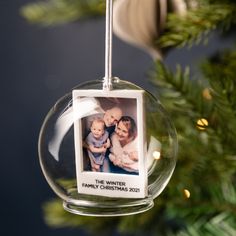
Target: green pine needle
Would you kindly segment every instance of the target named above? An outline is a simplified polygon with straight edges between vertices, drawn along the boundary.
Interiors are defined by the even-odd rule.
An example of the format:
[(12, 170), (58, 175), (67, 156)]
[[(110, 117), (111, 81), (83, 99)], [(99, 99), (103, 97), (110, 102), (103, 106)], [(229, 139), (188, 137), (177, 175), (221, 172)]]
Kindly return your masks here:
[(201, 235), (212, 236), (231, 236), (236, 235), (236, 229), (235, 227), (236, 223), (236, 219), (233, 215), (226, 212), (223, 212), (218, 214), (210, 219), (204, 218), (204, 217), (198, 220), (191, 225), (190, 225), (184, 230), (178, 233), (177, 236), (190, 236), (188, 235), (197, 236)]
[(157, 45), (162, 48), (169, 47), (182, 47), (186, 45), (192, 46), (193, 44), (197, 44), (205, 40), (210, 31), (214, 30), (218, 28), (224, 29), (228, 29), (230, 25), (235, 24), (236, 22), (235, 13), (236, 15), (236, 3), (226, 3), (206, 4), (206, 2), (203, 6), (201, 5), (197, 8), (193, 10), (189, 10), (184, 16), (180, 16), (175, 14), (169, 14), (166, 27), (166, 31), (161, 38), (157, 40)]
[(224, 143), (226, 149), (226, 146), (232, 147), (234, 154), (236, 149), (234, 145), (236, 134), (236, 81), (235, 77), (236, 59), (236, 50), (227, 51), (218, 55), (217, 55), (207, 62), (203, 63), (202, 68), (205, 76), (208, 80), (212, 89), (211, 94), (212, 94), (215, 106), (214, 107), (214, 128), (218, 131), (221, 138)]
[(166, 105), (169, 110), (181, 112), (184, 114), (187, 114), (194, 118), (207, 117), (212, 108), (211, 105), (212, 105), (210, 100), (206, 100), (203, 95), (203, 91), (207, 86), (201, 81), (194, 80), (190, 80), (190, 71), (187, 66), (184, 70), (177, 64), (176, 71), (172, 72), (160, 62), (156, 62), (155, 67), (155, 72), (151, 76), (151, 81), (157, 88), (157, 92), (161, 100)]

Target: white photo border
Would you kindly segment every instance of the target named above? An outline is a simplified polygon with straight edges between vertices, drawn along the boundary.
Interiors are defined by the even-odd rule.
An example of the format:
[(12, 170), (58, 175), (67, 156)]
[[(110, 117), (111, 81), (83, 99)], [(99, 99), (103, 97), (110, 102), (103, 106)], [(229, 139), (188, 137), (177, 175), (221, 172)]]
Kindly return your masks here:
[(136, 99), (137, 124), (138, 140), (138, 161), (139, 171), (138, 175), (131, 175), (112, 173), (100, 172), (84, 171), (83, 162), (83, 143), (81, 119), (78, 119), (74, 114), (74, 138), (75, 152), (76, 174), (78, 193), (85, 194), (121, 198), (145, 198), (148, 193), (147, 173), (146, 146), (144, 104), (144, 90), (113, 90), (109, 91), (97, 90), (73, 90), (73, 111), (75, 115), (79, 107), (79, 102), (81, 98), (119, 98)]

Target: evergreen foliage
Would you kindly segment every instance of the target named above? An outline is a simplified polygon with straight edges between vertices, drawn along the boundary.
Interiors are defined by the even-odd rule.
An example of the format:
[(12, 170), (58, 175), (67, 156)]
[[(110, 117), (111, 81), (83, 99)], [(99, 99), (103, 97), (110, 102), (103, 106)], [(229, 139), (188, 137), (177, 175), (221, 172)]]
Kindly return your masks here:
[(162, 48), (167, 47), (182, 47), (186, 45), (192, 46), (194, 44), (204, 41), (206, 44), (208, 40), (206, 37), (211, 30), (218, 28), (223, 30), (227, 30), (231, 25), (236, 23), (236, 17), (235, 19), (236, 9), (236, 3), (225, 3), (225, 4), (221, 2), (213, 4), (208, 4), (205, 2), (198, 7), (198, 8), (188, 11), (186, 15), (181, 16), (174, 14), (169, 14), (167, 23), (166, 28), (166, 32), (161, 38), (157, 40), (157, 45)]
[(33, 3), (27, 4), (29, 5), (23, 6), (20, 10), (21, 14), (31, 23), (37, 23), (46, 26), (65, 23), (73, 21), (91, 16), (99, 16), (104, 14), (105, 8), (105, 1), (101, 0), (47, 0), (49, 1), (44, 1)]
[[(155, 63), (151, 76), (154, 91), (169, 112), (178, 132), (179, 146), (178, 163), (172, 179), (161, 196), (156, 199), (154, 208), (146, 213), (132, 216), (109, 218), (98, 218), (77, 216), (64, 211), (58, 198), (44, 204), (45, 221), (53, 227), (81, 227), (91, 231), (95, 236), (97, 232), (109, 235), (116, 230), (122, 233), (129, 233), (133, 235), (168, 235), (187, 236), (192, 235), (231, 236), (236, 235), (236, 148), (235, 144), (236, 136), (236, 81), (235, 77), (236, 59), (236, 50), (232, 49), (221, 52), (201, 64), (202, 77), (195, 81), (190, 76), (190, 68), (181, 68), (178, 64), (173, 72), (160, 62)], [(236, 3), (232, 0), (213, 0), (199, 1), (199, 7), (190, 11), (184, 16), (177, 16), (172, 14), (168, 17), (167, 30), (161, 38), (156, 40), (160, 47), (191, 45), (201, 41), (207, 33), (217, 28), (228, 30), (230, 26), (236, 23)], [(81, 0), (52, 0), (44, 3), (38, 3), (23, 8), (22, 13), (32, 22), (51, 24), (78, 19), (84, 17), (103, 14), (104, 6), (102, 0), (85, 1)], [(186, 197), (186, 189), (191, 192), (191, 198)]]

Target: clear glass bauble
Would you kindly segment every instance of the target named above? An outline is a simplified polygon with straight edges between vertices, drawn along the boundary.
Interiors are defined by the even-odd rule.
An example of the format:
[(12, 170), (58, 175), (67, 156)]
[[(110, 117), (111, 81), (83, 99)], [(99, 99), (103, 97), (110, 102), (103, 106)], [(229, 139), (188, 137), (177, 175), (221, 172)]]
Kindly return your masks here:
[[(175, 129), (168, 115), (160, 103), (151, 93), (144, 91), (144, 110), (145, 122), (146, 156), (148, 169), (147, 178), (148, 184), (147, 189), (148, 193), (145, 198), (126, 198), (114, 197), (96, 196), (88, 194), (78, 194), (76, 174), (75, 148), (74, 141), (74, 130), (72, 125), (65, 134), (59, 148), (58, 158), (54, 157), (49, 150), (51, 140), (55, 132), (55, 125), (58, 119), (65, 110), (72, 105), (72, 92), (67, 94), (56, 102), (47, 115), (41, 129), (38, 143), (40, 164), (47, 181), (53, 190), (63, 201), (63, 205), (64, 209), (75, 214), (97, 216), (107, 216), (128, 215), (143, 212), (149, 209), (154, 205), (153, 201), (164, 189), (170, 180), (176, 164), (177, 154), (177, 137)], [(115, 78), (111, 81), (113, 86), (112, 90), (143, 90), (143, 89), (129, 82)], [(78, 85), (75, 90), (103, 90), (103, 80), (95, 80)]]

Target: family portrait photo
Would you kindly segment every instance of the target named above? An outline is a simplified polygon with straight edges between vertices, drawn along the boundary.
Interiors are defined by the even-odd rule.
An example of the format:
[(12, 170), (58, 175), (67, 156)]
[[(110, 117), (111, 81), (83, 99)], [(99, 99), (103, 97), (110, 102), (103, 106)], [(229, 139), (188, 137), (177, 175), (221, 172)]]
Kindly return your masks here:
[[(137, 141), (138, 137), (137, 127), (136, 100), (123, 98), (115, 99), (116, 101), (112, 102), (113, 99), (96, 98), (104, 108), (105, 112), (101, 114), (96, 114), (82, 119), (82, 126), (84, 127), (84, 131), (82, 135), (83, 139), (84, 156), (85, 160), (89, 160), (86, 166), (85, 165), (83, 170), (99, 172), (107, 172), (129, 174), (138, 174), (138, 145)], [(109, 108), (109, 103), (113, 105)], [(107, 104), (108, 108), (105, 108)]]
[[(86, 178), (81, 186), (89, 189), (90, 184), (98, 185), (106, 180), (118, 180), (122, 182), (124, 186), (124, 191), (128, 189), (129, 182), (133, 182), (134, 178), (142, 178), (141, 187), (145, 175), (144, 144), (143, 100), (142, 91), (136, 90), (126, 93), (118, 91), (111, 91), (106, 96), (100, 91), (93, 92), (89, 91), (78, 91), (78, 95), (74, 91), (74, 103), (75, 113), (78, 114), (81, 103), (87, 102), (86, 111), (84, 109), (84, 115), (77, 119), (74, 124), (77, 173), (77, 177), (81, 179)], [(97, 186), (98, 190), (105, 187)]]

